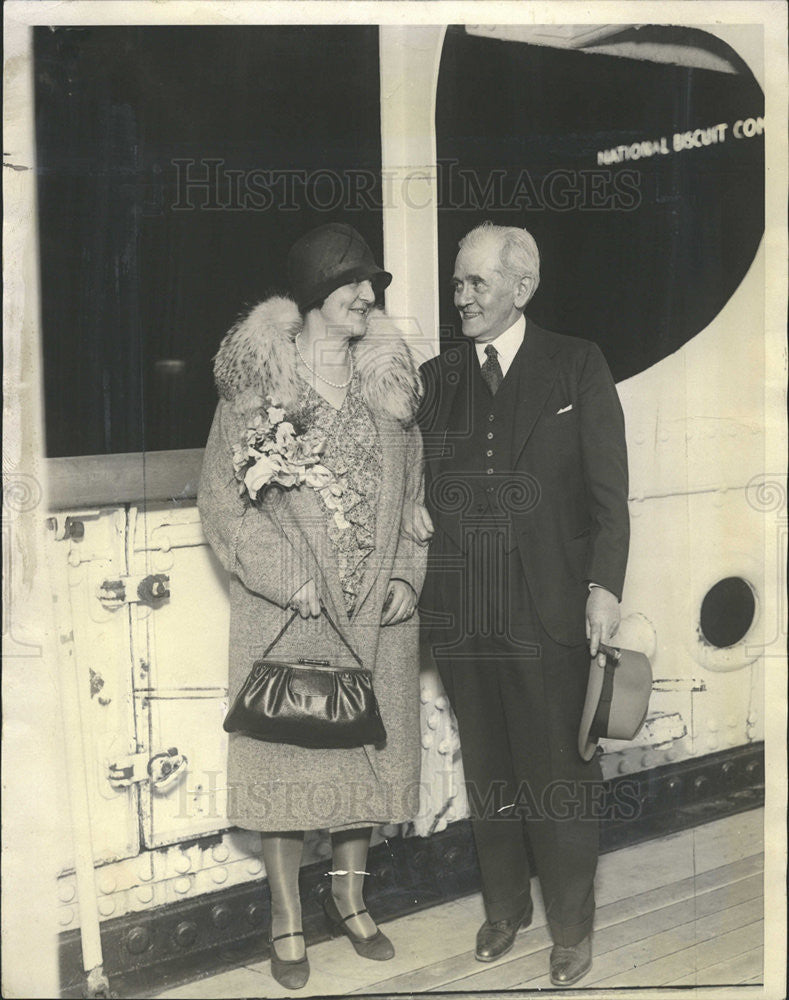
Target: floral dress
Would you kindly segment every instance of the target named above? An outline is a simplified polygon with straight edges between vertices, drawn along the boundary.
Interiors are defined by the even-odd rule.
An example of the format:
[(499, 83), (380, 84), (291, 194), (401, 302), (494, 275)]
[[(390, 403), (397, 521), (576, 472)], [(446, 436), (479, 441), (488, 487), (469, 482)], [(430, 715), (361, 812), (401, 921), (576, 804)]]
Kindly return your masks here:
[(354, 373), (342, 406), (337, 410), (305, 381), (300, 417), (306, 427), (318, 427), (326, 436), (326, 444), (320, 460), (337, 476), (343, 487), (341, 498), (335, 499), (320, 497), (326, 519), (328, 534), (338, 560), (339, 574), (349, 618), (353, 615), (365, 570), (365, 563), (375, 548), (376, 513), (382, 468), (381, 448), (377, 429), (371, 412), (362, 396), (358, 373)]

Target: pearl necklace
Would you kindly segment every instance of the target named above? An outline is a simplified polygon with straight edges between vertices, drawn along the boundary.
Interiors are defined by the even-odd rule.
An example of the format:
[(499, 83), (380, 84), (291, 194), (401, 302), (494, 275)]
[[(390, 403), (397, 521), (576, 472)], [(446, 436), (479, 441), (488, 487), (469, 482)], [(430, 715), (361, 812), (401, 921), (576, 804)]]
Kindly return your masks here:
[(298, 341), (299, 334), (294, 339), (294, 343), (298, 354), (302, 362), (310, 373), (328, 385), (334, 388), (343, 389), (348, 388), (354, 376), (354, 365), (353, 354), (349, 352), (350, 375), (347, 381), (342, 383), (333, 382), (313, 369), (307, 361), (300, 349)]

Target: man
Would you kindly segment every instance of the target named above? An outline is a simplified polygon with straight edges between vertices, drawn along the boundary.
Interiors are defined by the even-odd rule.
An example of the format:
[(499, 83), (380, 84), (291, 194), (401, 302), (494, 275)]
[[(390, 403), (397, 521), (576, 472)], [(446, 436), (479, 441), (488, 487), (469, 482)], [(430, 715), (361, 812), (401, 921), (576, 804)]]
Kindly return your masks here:
[(522, 313), (539, 284), (539, 252), (528, 231), (484, 223), (461, 240), (453, 278), (455, 304), (461, 316), (463, 339), (421, 367), (426, 390), (419, 420), (425, 440), (427, 507), (435, 528), (422, 602), (425, 635), (457, 718), (487, 919), (477, 933), (476, 958), (492, 962), (511, 949), (518, 929), (531, 921), (530, 870), (523, 825), (533, 852), (554, 944), (550, 960), (551, 981), (560, 987), (574, 984), (589, 970), (598, 843), (595, 803), (602, 778), (598, 761), (583, 762), (576, 746), (591, 656), (616, 632), (628, 550), (627, 463), (623, 414), (609, 370), (595, 343), (542, 331)]

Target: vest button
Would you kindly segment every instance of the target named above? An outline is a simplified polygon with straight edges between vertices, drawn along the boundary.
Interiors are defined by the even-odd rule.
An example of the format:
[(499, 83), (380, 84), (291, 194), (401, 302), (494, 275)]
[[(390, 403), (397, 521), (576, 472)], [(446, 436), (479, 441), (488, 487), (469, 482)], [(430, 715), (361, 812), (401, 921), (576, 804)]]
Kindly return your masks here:
[(487, 450), (486, 454), (487, 456), (488, 457), (492, 457), (494, 453), (493, 450)]
[(491, 440), (494, 436), (493, 432), (492, 431), (487, 433), (487, 439)]
[(488, 475), (490, 475), (494, 474), (494, 470), (493, 468), (488, 468), (486, 471), (487, 476)]
[(495, 418), (493, 413), (490, 413), (488, 418), (490, 422), (494, 421)]

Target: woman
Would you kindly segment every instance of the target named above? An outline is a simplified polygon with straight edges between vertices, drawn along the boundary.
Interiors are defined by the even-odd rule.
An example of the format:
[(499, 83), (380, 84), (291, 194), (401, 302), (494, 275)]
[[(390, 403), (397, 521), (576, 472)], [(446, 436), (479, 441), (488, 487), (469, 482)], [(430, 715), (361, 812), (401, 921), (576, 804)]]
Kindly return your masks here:
[[(250, 669), (295, 610), (299, 613), (272, 653), (280, 660), (306, 655), (341, 662), (351, 655), (326, 621), (329, 616), (372, 674), (387, 738), (385, 746), (323, 751), (264, 742), (238, 734), (230, 735), (228, 818), (237, 826), (262, 831), (263, 857), (271, 893), (271, 973), (285, 987), (300, 988), (310, 974), (302, 932), (298, 877), (305, 829), (329, 828), (333, 847), (331, 892), (325, 885), (322, 900), (328, 917), (364, 957), (381, 960), (393, 957), (394, 949), (365, 909), (362, 889), (372, 825), (407, 821), (417, 810), (420, 752), (416, 604), (425, 573), (425, 547), (399, 531), (404, 506), (421, 502), (423, 449), (414, 417), (422, 386), (410, 353), (395, 326), (374, 306), (376, 294), (390, 283), (391, 275), (377, 266), (363, 238), (351, 226), (328, 223), (303, 236), (289, 253), (288, 270), (294, 300), (274, 297), (258, 305), (225, 336), (215, 360), (215, 380), (221, 398), (207, 444), (198, 498), (205, 534), (231, 578), (230, 697), (231, 701)], [(258, 491), (254, 472), (245, 472), (241, 460), (245, 431), (268, 405), (269, 418), (286, 420), (285, 434), (321, 431), (320, 460), (335, 489), (270, 484)]]

